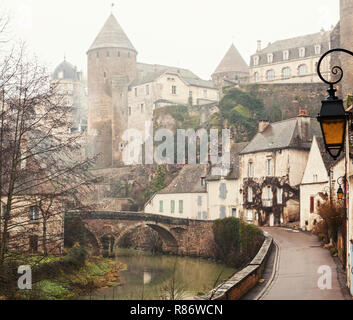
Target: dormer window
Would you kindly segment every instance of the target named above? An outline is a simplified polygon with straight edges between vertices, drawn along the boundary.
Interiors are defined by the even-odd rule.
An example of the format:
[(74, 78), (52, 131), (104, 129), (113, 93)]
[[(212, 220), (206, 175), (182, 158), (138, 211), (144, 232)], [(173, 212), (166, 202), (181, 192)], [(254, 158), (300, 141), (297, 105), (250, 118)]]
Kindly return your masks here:
[(305, 56), (306, 51), (304, 47), (303, 47), (299, 49), (299, 56), (300, 58), (304, 58)]
[(207, 178), (203, 177), (201, 179), (201, 185), (203, 188), (206, 184), (206, 179)]
[(283, 60), (286, 60), (284, 61), (289, 60), (289, 52), (290, 51), (286, 50), (284, 51), (283, 52)]
[(268, 54), (267, 57), (267, 61), (269, 64), (273, 63), (273, 54), (271, 53), (272, 54)]
[(253, 59), (254, 66), (260, 65), (259, 64), (259, 56), (255, 56)]
[(316, 55), (320, 55), (321, 53), (321, 45), (316, 45), (315, 48), (315, 53)]

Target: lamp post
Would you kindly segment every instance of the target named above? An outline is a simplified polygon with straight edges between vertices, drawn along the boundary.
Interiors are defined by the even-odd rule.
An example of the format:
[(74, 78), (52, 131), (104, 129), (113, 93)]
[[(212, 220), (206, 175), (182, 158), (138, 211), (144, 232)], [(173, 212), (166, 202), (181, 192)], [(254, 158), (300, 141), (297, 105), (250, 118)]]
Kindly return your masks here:
[[(328, 91), (329, 95), (326, 99), (322, 101), (322, 107), (317, 119), (320, 123), (326, 150), (335, 160), (340, 156), (345, 147), (345, 143), (347, 123), (349, 119), (349, 115), (345, 110), (343, 104), (343, 100), (335, 96), (337, 89), (333, 87), (343, 79), (344, 73), (343, 69), (339, 66), (334, 66), (331, 70), (332, 74), (337, 76), (337, 80), (333, 81), (328, 81), (322, 76), (321, 69), (321, 65), (325, 57), (333, 53), (339, 52), (351, 55), (353, 58), (353, 52), (341, 48), (337, 48), (327, 51), (320, 59), (317, 66), (317, 72), (320, 79), (325, 83), (329, 85)], [(339, 187), (337, 194), (338, 200), (344, 200), (344, 222), (345, 226), (344, 243), (344, 256), (346, 268), (347, 270), (347, 253), (348, 245), (347, 238), (348, 234), (347, 211), (347, 161), (347, 155), (345, 161), (345, 176), (338, 179)], [(344, 185), (344, 189), (343, 191), (342, 185)]]

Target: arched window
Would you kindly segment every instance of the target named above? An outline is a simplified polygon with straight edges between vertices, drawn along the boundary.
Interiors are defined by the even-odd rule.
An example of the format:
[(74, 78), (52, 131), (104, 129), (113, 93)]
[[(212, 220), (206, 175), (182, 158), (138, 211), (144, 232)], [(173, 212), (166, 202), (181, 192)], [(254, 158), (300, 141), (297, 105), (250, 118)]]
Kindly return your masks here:
[(272, 70), (268, 70), (266, 73), (266, 80), (271, 81), (275, 80), (275, 71), (271, 69)]
[(298, 75), (301, 76), (306, 75), (307, 73), (307, 67), (304, 63), (302, 66), (301, 64), (298, 68)]
[(287, 79), (291, 77), (291, 71), (289, 67), (286, 67), (282, 69), (282, 77), (283, 79)]

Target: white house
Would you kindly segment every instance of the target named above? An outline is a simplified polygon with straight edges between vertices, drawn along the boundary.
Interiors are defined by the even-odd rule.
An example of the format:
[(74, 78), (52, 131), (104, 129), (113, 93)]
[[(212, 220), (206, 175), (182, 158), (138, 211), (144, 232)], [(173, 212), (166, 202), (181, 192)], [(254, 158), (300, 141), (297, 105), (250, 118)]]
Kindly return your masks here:
[(171, 184), (161, 191), (155, 194), (145, 205), (144, 212), (152, 214), (181, 218), (190, 219), (208, 220), (208, 204), (206, 183), (207, 165), (185, 165), (181, 172), (179, 174), (171, 183)]
[(314, 137), (303, 178), (300, 187), (300, 226), (302, 230), (311, 231), (321, 218), (318, 214), (318, 210), (323, 202), (327, 201), (334, 200), (339, 187), (338, 179), (344, 175), (345, 160), (343, 155), (339, 160), (334, 161), (325, 150), (323, 139), (318, 137)]

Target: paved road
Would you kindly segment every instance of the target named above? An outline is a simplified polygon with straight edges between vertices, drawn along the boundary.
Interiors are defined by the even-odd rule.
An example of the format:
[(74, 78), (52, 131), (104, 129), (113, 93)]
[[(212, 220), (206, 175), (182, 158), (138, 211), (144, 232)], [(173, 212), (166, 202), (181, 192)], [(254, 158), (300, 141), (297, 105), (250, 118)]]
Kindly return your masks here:
[[(279, 248), (277, 258), (278, 256), (277, 270), (274, 279), (261, 299), (264, 300), (340, 300), (347, 299), (344, 293), (344, 289), (339, 285), (338, 277), (337, 266), (327, 249), (321, 248), (316, 236), (301, 232), (293, 232), (292, 230), (279, 228), (265, 228), (265, 231), (272, 235)], [(318, 272), (320, 266), (329, 266), (332, 271), (332, 290), (320, 290), (318, 286), (318, 282), (321, 275)]]

